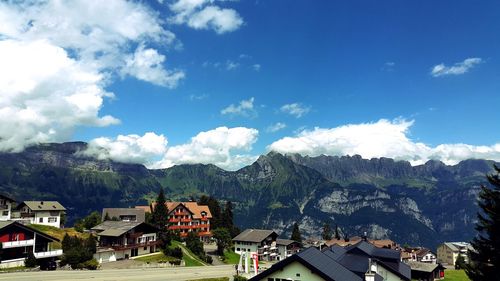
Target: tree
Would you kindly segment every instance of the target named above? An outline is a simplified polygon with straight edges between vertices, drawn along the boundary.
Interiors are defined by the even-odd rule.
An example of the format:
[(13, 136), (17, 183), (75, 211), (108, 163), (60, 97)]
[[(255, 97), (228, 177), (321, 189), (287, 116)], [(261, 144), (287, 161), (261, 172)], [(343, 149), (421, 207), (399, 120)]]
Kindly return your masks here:
[(200, 257), (204, 256), (205, 252), (204, 254), (203, 244), (200, 240), (195, 232), (192, 231), (188, 233), (188, 234), (185, 241), (186, 243), (186, 247), (192, 252)]
[(302, 242), (301, 234), (299, 228), (298, 224), (296, 223), (294, 223), (291, 237), (290, 239), (300, 243)]
[(213, 237), (216, 241), (217, 245), (217, 253), (220, 257), (224, 255), (224, 250), (229, 249), (232, 241), (230, 233), (226, 228), (218, 228), (214, 230), (213, 231)]
[(335, 228), (335, 239), (340, 240), (341, 238), (339, 231), (338, 225), (336, 225)]
[(29, 252), (25, 261), (25, 266), (29, 268), (33, 268), (37, 266), (38, 265), (38, 261), (37, 260), (32, 252)]
[(74, 269), (81, 268), (96, 269), (95, 262), (91, 260), (93, 260), (93, 255), (96, 251), (97, 245), (95, 237), (91, 235), (89, 238), (85, 239), (80, 238), (76, 236), (70, 236), (66, 233), (62, 241), (63, 255), (61, 262), (62, 265), (68, 264)]
[(459, 253), (456, 260), (455, 261), (455, 269), (459, 270), (460, 269), (464, 269), (466, 268), (466, 264), (464, 256), (460, 253)]
[(110, 221), (111, 219), (111, 217), (110, 217), (108, 212), (105, 213), (104, 221)]
[(208, 206), (210, 211), (212, 215), (212, 218), (210, 223), (212, 229), (217, 229), (215, 228), (221, 227), (222, 219), (222, 211), (219, 202), (214, 197), (210, 196), (202, 195), (198, 201), (199, 206), (200, 205), (204, 205)]
[(478, 221), (475, 228), (478, 233), (471, 243), (474, 250), (469, 252), (469, 259), (470, 263), (466, 267), (467, 274), (472, 281), (481, 281), (498, 280), (498, 268), (500, 268), (500, 168), (495, 165), (494, 168), (496, 173), (491, 175), (487, 175), (487, 179), (491, 186), (482, 185), (478, 200), (478, 204), (481, 211), (477, 213)]
[(163, 188), (160, 189), (152, 215), (152, 221), (154, 226), (156, 226), (159, 230), (158, 234), (158, 238), (160, 242), (163, 249), (167, 247), (171, 244), (171, 237), (170, 233), (168, 229), (168, 210), (166, 205), (166, 201), (164, 193)]
[(325, 240), (331, 240), (332, 238), (332, 232), (329, 224), (325, 222), (323, 226), (322, 239)]
[(94, 211), (84, 218), (77, 221), (74, 226), (77, 231), (82, 232), (86, 229), (90, 229), (96, 226), (102, 222), (101, 219), (101, 215), (98, 211)]
[(239, 228), (235, 226), (234, 221), (233, 206), (231, 201), (227, 201), (224, 210), (222, 214), (222, 220), (219, 226), (228, 230), (231, 237), (235, 237), (236, 236), (240, 233), (240, 229)]

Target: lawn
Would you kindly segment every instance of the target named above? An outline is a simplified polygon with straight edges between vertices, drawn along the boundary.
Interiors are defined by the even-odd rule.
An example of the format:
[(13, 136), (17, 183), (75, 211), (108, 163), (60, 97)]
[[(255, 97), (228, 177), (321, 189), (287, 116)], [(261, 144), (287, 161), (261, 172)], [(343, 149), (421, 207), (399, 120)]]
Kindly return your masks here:
[[(35, 224), (28, 225), (35, 229), (48, 235), (58, 239), (60, 241), (62, 241), (66, 233), (67, 234), (71, 236), (76, 236), (82, 238), (88, 238), (90, 234), (86, 233), (82, 233), (77, 231), (73, 228), (66, 228), (62, 229), (51, 226), (50, 226)], [(54, 247), (58, 248), (62, 247), (61, 246), (60, 242), (54, 242)]]
[(224, 263), (229, 264), (238, 264), (240, 259), (240, 255), (232, 251), (225, 251), (224, 254)]
[(443, 281), (470, 281), (470, 279), (469, 279), (464, 271), (465, 270), (446, 270), (445, 273), (445, 279), (444, 277)]
[(203, 262), (194, 254), (188, 249), (180, 242), (176, 241), (172, 241), (172, 243), (170, 247), (174, 248), (175, 247), (180, 247), (183, 251), (183, 259), (185, 263), (185, 266), (202, 266), (207, 265)]
[(157, 254), (153, 255), (135, 258), (135, 260), (150, 263), (160, 263), (176, 260), (176, 258), (167, 256), (165, 256), (163, 252), (158, 252)]

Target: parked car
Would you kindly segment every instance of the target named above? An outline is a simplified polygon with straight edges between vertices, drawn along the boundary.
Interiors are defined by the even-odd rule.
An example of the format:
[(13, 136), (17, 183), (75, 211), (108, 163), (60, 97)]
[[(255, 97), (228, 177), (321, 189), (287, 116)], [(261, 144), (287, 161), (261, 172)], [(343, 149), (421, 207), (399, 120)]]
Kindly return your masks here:
[(56, 270), (57, 266), (57, 263), (55, 261), (49, 260), (51, 261), (46, 261), (41, 263), (40, 266), (40, 270)]

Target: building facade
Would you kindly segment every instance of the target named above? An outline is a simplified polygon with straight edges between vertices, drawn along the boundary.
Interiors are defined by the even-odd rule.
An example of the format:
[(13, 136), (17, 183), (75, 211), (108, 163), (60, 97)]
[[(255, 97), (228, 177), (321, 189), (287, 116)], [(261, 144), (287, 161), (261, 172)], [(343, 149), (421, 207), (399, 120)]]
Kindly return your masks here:
[(1, 195), (0, 193), (0, 221), (6, 221), (11, 219), (12, 211), (12, 205), (16, 201), (4, 195)]
[(98, 246), (94, 258), (100, 263), (108, 262), (132, 258), (134, 257), (156, 252), (159, 243), (157, 240), (157, 233), (158, 229), (153, 226), (146, 223), (118, 221), (106, 221), (91, 229), (96, 233), (98, 241)]
[(26, 258), (30, 252), (41, 262), (48, 259), (53, 259), (62, 255), (63, 251), (60, 249), (53, 248), (53, 242), (58, 242), (57, 239), (34, 229), (14, 221), (0, 221), (0, 241), (2, 248), (0, 254), (0, 268), (23, 266)]
[(464, 242), (446, 242), (437, 247), (437, 258), (438, 262), (444, 264), (448, 265), (455, 266), (456, 260), (460, 254), (464, 257), (466, 263), (468, 263), (468, 251), (473, 250), (472, 246), (468, 243)]
[[(189, 232), (195, 232), (200, 239), (208, 241), (212, 235), (210, 222), (212, 218), (212, 215), (208, 207), (204, 205), (200, 205), (196, 202), (166, 202), (166, 205), (169, 212), (168, 215), (168, 229), (179, 234), (179, 236), (185, 238)], [(145, 210), (147, 212), (153, 212), (149, 206), (137, 206), (136, 208)], [(152, 205), (154, 210), (155, 204)]]
[(106, 221), (106, 218), (110, 218), (108, 220), (120, 221), (131, 222), (145, 222), (145, 213), (144, 209), (134, 208), (104, 208), (102, 212), (102, 221)]
[(247, 229), (232, 239), (234, 244), (235, 252), (240, 255), (245, 252), (250, 255), (257, 254), (260, 260), (267, 261), (277, 261), (282, 260), (300, 251), (301, 247), (301, 244), (295, 241), (286, 239), (278, 239), (278, 234), (272, 230), (252, 229)]
[(12, 220), (26, 221), (32, 224), (37, 224), (51, 226), (59, 228), (61, 227), (61, 217), (66, 210), (59, 202), (55, 201), (25, 201), (17, 206), (16, 211), (12, 213)]

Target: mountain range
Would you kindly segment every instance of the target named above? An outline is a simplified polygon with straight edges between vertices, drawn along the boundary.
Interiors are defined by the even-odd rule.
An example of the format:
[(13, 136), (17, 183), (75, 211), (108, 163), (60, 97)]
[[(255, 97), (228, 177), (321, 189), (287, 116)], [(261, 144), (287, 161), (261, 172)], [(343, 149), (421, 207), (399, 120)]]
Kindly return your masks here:
[(486, 160), (466, 160), (450, 167), (438, 161), (430, 161), (420, 166), (412, 166), (407, 161), (395, 161), (389, 158), (365, 159), (359, 156), (325, 156), (311, 157), (294, 154), (284, 155), (273, 152), (261, 156), (252, 164), (236, 171), (226, 171), (213, 165), (193, 164), (177, 165), (167, 169), (150, 170), (141, 165), (94, 159), (79, 153), (87, 149), (87, 144), (82, 142), (42, 144), (28, 148), (18, 153), (0, 153), (0, 192), (19, 200), (58, 200), (68, 209), (68, 223), (104, 207), (124, 207), (146, 204), (155, 197), (162, 186), (171, 200), (188, 200), (204, 194), (211, 195), (223, 201), (230, 200), (235, 204), (235, 222), (242, 228), (254, 227), (274, 229), (284, 237), (289, 236), (293, 223), (298, 222), (304, 237), (320, 237), (323, 224), (337, 225), (345, 236), (359, 235), (366, 231), (371, 238), (389, 238), (402, 244), (419, 245), (435, 248), (442, 241), (468, 241), (475, 235), (474, 226), (478, 209), (476, 201), (481, 184), (486, 184), (486, 174), (493, 172), (493, 162)]

